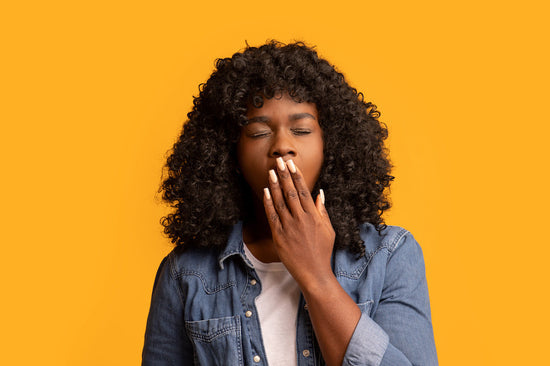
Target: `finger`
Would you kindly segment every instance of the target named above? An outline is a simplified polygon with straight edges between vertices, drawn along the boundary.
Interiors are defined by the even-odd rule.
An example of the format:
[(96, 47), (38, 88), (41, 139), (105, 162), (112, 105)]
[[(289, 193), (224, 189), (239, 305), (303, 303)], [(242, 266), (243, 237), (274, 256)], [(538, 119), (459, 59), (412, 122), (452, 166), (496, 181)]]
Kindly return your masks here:
[(271, 198), (274, 207), (278, 215), (281, 223), (287, 222), (285, 221), (292, 216), (288, 208), (286, 203), (282, 192), (277, 174), (274, 170), (269, 170), (269, 190), (271, 194)]
[(318, 211), (323, 218), (331, 220), (329, 218), (329, 216), (325, 206), (325, 197), (323, 189), (320, 189), (316, 199), (315, 205)]
[(269, 188), (264, 188), (264, 196), (263, 200), (266, 216), (271, 229), (272, 233), (281, 231), (282, 226), (279, 217), (273, 203)]
[(286, 203), (291, 213), (294, 215), (301, 213), (304, 211), (301, 204), (300, 199), (298, 196), (298, 192), (294, 184), (293, 179), (291, 176), (289, 169), (281, 157), (280, 157), (276, 159), (277, 161), (277, 174), (279, 178), (279, 183), (283, 192)]
[(301, 172), (298, 167), (297, 168), (292, 160), (288, 160), (286, 163), (294, 184), (296, 190), (299, 198), (302, 209), (306, 212), (314, 212), (315, 206), (314, 202), (309, 189)]

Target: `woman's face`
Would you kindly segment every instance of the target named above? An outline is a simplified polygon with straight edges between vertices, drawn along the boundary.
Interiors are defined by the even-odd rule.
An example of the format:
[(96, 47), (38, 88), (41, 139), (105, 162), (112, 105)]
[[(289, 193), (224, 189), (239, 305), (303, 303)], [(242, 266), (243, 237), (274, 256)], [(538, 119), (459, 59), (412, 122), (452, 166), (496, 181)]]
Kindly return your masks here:
[(318, 119), (318, 112), (315, 104), (303, 102), (299, 103), (292, 100), (286, 93), (281, 98), (264, 99), (264, 105), (260, 108), (249, 106), (247, 114), (248, 124), (241, 128), (241, 133), (237, 148), (240, 169), (245, 179), (259, 199), (263, 196), (263, 188), (268, 187), (268, 170), (277, 168), (275, 158), (282, 157), (284, 161), (291, 159), (301, 171), (311, 192), (319, 176), (323, 160), (323, 134)]

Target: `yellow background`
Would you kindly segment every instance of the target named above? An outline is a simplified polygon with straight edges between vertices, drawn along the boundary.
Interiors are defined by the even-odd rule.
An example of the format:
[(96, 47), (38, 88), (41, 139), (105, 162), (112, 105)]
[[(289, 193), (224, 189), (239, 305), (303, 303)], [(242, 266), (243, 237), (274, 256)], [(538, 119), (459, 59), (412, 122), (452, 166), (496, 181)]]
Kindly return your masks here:
[(0, 362), (4, 365), (138, 365), (153, 281), (160, 260), (172, 247), (162, 233), (159, 218), (168, 212), (156, 194), (166, 153), (176, 139), (199, 87), (212, 71), (215, 58), (228, 56), (245, 46), (245, 40), (254, 46), (272, 38), (287, 42), (298, 38), (318, 47), (319, 53), (343, 71), (351, 84), (377, 104), (390, 131), (389, 146), (397, 177), (392, 189), (393, 205), (386, 222), (408, 228), (422, 245), (426, 261), (437, 349), (441, 365), (523, 365), (548, 363), (549, 289), (548, 188), (549, 129), (548, 10), (542, 1), (389, 1), (381, 2), (219, 1), (201, 1), (187, 6), (184, 1), (53, 1), (7, 1), (0, 7), (1, 73), (1, 245)]

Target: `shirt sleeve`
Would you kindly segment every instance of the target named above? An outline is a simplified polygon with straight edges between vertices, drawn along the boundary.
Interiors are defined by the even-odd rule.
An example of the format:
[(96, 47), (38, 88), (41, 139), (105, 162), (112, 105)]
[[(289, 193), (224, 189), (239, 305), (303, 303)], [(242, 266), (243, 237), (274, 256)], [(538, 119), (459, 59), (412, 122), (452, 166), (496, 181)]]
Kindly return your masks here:
[(411, 234), (407, 233), (394, 246), (389, 248), (390, 252), (388, 259), (382, 294), (376, 311), (371, 319), (367, 313), (363, 313), (352, 336), (345, 355), (343, 365), (358, 366), (393, 366), (418, 365), (427, 366), (438, 365), (434, 340), (428, 291), (422, 250)]
[(173, 267), (173, 257), (169, 254), (161, 263), (156, 274), (149, 313), (146, 328), (144, 346), (142, 354), (142, 366), (161, 366), (193, 364), (193, 350), (184, 328), (182, 292), (175, 278)]

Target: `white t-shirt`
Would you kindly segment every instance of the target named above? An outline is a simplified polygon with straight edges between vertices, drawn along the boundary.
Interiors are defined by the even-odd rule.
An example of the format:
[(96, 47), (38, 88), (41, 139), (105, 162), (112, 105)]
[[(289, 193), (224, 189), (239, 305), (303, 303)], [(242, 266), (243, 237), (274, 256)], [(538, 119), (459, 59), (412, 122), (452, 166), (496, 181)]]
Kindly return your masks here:
[(246, 256), (253, 265), (260, 279), (262, 288), (260, 295), (255, 300), (263, 341), (268, 363), (271, 366), (297, 366), (296, 338), (296, 322), (300, 293), (299, 287), (282, 262), (263, 263), (254, 257), (245, 244), (244, 246)]

